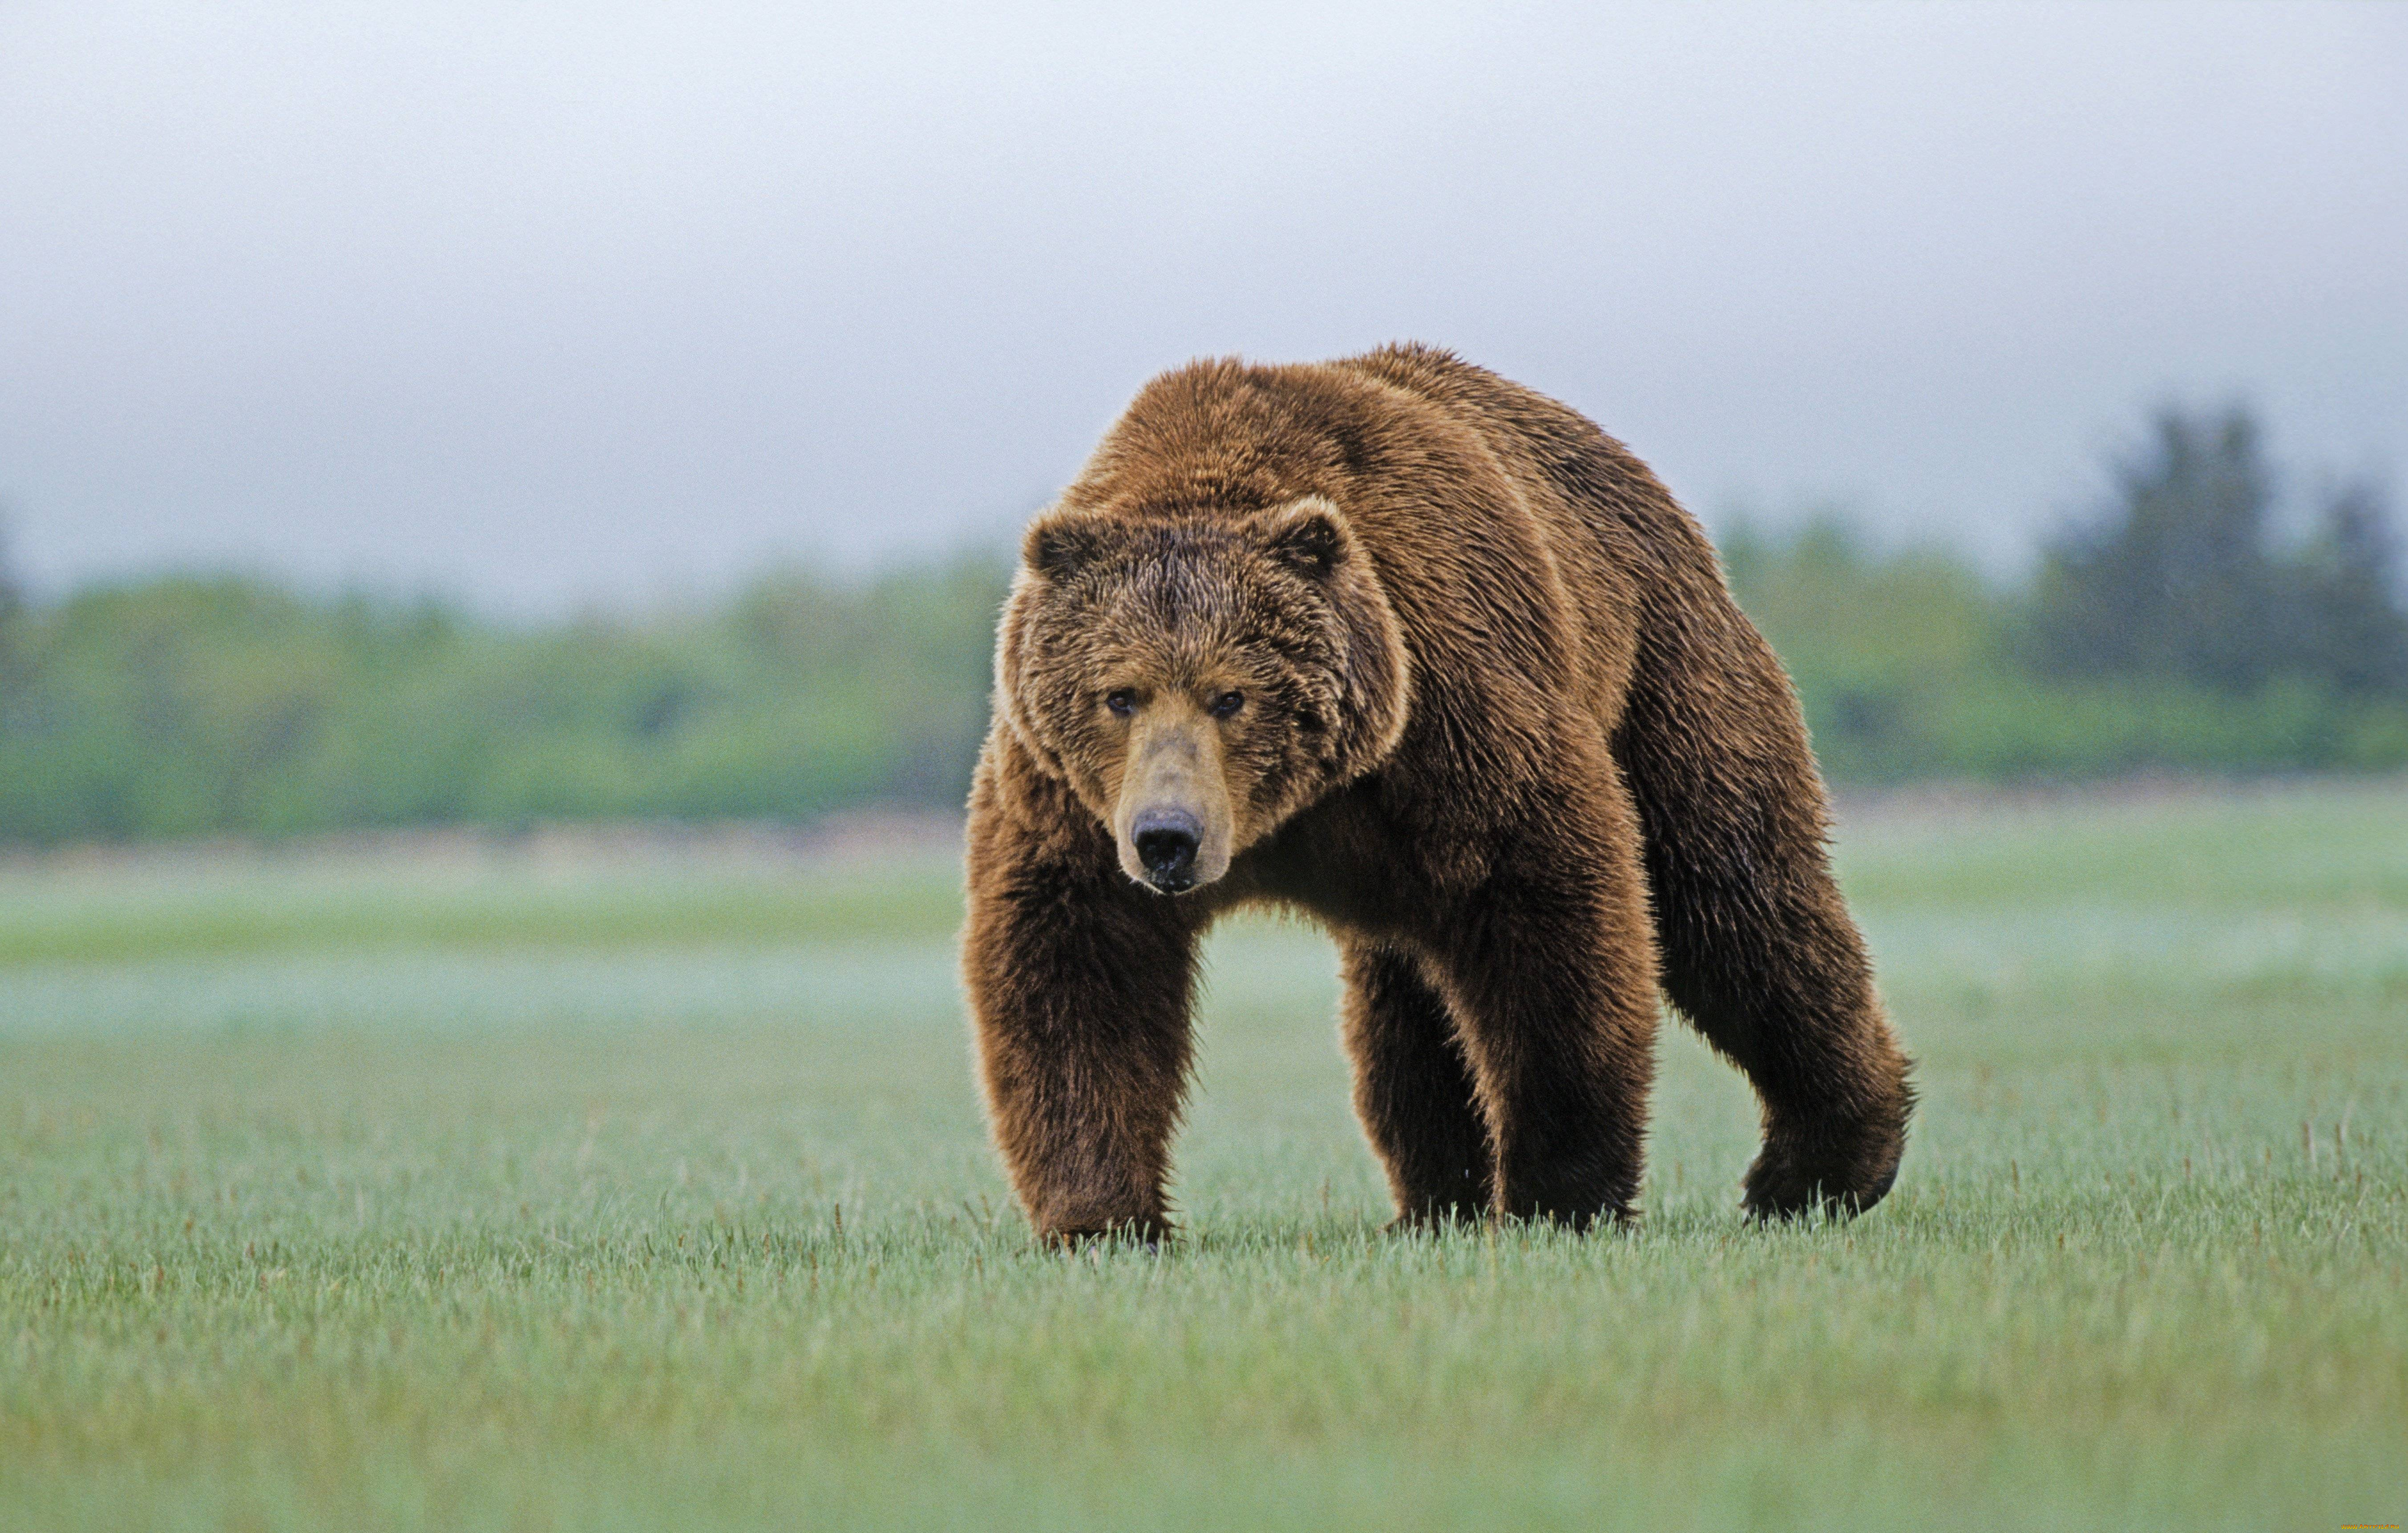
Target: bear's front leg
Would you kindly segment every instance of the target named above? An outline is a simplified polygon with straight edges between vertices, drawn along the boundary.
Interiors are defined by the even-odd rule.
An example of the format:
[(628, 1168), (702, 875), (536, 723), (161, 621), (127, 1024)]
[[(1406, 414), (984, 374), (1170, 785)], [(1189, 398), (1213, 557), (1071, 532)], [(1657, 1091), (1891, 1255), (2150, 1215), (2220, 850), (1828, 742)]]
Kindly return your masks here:
[(1017, 1196), (1039, 1236), (1054, 1242), (1115, 1233), (1156, 1240), (1169, 1230), (1163, 1186), (1189, 1062), (1195, 936), (1187, 912), (1174, 898), (1137, 887), (1116, 867), (1107, 839), (1029, 830), (974, 802), (970, 829), (969, 906), (963, 954), (982, 1076), (994, 1132)]
[(1490, 876), (1426, 939), (1457, 1021), (1493, 1154), (1493, 1209), (1501, 1217), (1558, 1220), (1578, 1228), (1628, 1215), (1641, 1182), (1658, 1003), (1655, 948), (1628, 815), (1608, 781), (1594, 797), (1576, 793), (1528, 825), (1503, 835)]

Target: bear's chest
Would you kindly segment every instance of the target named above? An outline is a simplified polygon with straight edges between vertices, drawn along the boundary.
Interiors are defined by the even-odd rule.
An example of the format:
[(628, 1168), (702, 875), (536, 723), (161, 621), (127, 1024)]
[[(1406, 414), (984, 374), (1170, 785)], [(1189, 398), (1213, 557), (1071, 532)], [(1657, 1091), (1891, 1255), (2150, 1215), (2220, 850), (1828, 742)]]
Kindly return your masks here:
[(1433, 880), (1442, 873), (1431, 866), (1430, 849), (1413, 825), (1384, 803), (1376, 778), (1349, 787), (1286, 823), (1273, 837), (1242, 853), (1232, 867), (1230, 881), (1236, 903), (1272, 903), (1300, 910), (1333, 926), (1369, 936), (1390, 935), (1406, 929), (1426, 908)]

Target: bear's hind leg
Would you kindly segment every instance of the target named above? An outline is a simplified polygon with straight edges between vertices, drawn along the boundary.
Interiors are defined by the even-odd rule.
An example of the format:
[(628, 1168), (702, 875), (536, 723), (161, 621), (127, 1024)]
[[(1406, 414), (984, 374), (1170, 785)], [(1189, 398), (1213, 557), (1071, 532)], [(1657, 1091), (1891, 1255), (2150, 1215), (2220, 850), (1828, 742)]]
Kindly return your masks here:
[(1608, 763), (1587, 773), (1577, 765), (1556, 778), (1552, 801), (1527, 807), (1524, 823), (1498, 838), (1489, 878), (1435, 923), (1426, 937), (1471, 1064), (1495, 1159), (1493, 1207), (1502, 1217), (1558, 1220), (1578, 1228), (1631, 1213), (1641, 1176), (1658, 1002), (1654, 948), (1638, 863), (1635, 820)]
[(1445, 1001), (1429, 984), (1411, 953), (1379, 943), (1350, 941), (1343, 946), (1343, 1026), (1346, 1048), (1354, 1068), (1354, 1102), (1359, 1117), (1386, 1170), (1402, 1226), (1423, 1226), (1484, 1218), (1491, 1196), (1491, 1154), (1471, 1077)]
[[(1869, 1209), (1890, 1190), (1899, 1163), (1912, 1100), (1907, 1062), (1884, 1018), (1859, 938), (1821, 860), (1819, 846), (1768, 880), (1756, 870), (1734, 881), (1722, 869), (1668, 867), (1656, 885), (1666, 986), (1672, 1001), (1708, 1040), (1749, 1075), (1763, 1106), (1764, 1146), (1744, 1178), (1744, 1206), (1759, 1217), (1784, 1217), (1819, 1206), (1842, 1214)], [(1769, 847), (1757, 868), (1779, 866)]]
[[(1849, 1214), (1876, 1204), (1895, 1181), (1913, 1102), (1908, 1065), (1876, 997), (1868, 953), (1827, 864), (1823, 789), (1785, 681), (1762, 643), (1735, 626), (1711, 682), (1670, 669), (1637, 685), (1615, 746), (1641, 814), (1665, 988), (1670, 1000), (1711, 1043), (1747, 1074), (1763, 1105), (1764, 1147), (1744, 1179), (1745, 1208), (1759, 1217), (1784, 1217), (1816, 1207)], [(1703, 670), (1704, 658), (1676, 656)]]

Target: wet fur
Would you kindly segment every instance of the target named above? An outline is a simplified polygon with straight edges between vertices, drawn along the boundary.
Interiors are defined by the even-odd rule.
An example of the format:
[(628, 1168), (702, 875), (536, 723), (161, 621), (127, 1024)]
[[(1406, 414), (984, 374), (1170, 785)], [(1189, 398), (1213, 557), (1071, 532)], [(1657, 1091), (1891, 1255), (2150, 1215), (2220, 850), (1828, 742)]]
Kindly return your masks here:
[[(1168, 1153), (1188, 1070), (1196, 944), (1215, 917), (1243, 903), (1282, 905), (1325, 924), (1340, 941), (1356, 1106), (1407, 1222), (1497, 1215), (1588, 1224), (1631, 1212), (1640, 1184), (1659, 991), (1752, 1081), (1763, 1106), (1764, 1149), (1745, 1178), (1745, 1206), (1760, 1215), (1870, 1207), (1895, 1178), (1911, 1105), (1906, 1065), (1875, 996), (1865, 950), (1827, 868), (1825, 796), (1785, 673), (1730, 598), (1703, 533), (1642, 464), (1573, 411), (1442, 352), (1403, 346), (1322, 365), (1199, 362), (1151, 382), (1029, 536), (997, 645), (997, 712), (971, 795), (965, 967), (992, 1126), (1017, 1194), (1045, 1237), (1165, 1233)], [(1232, 854), (1224, 878), (1173, 897), (1134, 881), (1112, 829), (1127, 762), (1097, 698), (1125, 683), (1180, 698), (1239, 683), (1262, 704), (1220, 734)]]

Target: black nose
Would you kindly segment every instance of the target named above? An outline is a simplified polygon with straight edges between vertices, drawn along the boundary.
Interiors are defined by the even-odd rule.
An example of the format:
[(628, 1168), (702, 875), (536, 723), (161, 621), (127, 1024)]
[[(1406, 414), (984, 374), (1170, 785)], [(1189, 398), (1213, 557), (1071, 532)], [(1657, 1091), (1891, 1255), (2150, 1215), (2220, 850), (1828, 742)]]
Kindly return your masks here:
[(1200, 842), (1202, 827), (1193, 816), (1177, 809), (1155, 809), (1140, 812), (1132, 827), (1133, 839), (1139, 859), (1153, 881), (1159, 887), (1182, 888), (1192, 881), (1195, 857)]

